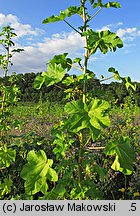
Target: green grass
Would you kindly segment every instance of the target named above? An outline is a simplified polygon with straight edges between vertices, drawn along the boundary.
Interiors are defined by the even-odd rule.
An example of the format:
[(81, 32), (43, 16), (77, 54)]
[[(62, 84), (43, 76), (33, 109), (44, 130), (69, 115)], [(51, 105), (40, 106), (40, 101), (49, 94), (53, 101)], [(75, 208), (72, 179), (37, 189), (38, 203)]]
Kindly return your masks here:
[(50, 138), (51, 134), (51, 128), (55, 123), (59, 121), (63, 114), (63, 109), (64, 105), (57, 103), (53, 103), (47, 102), (43, 103), (41, 102), (37, 103), (29, 102), (18, 102), (17, 106), (11, 107), (12, 113), (12, 118), (15, 120), (20, 121), (20, 126), (15, 129), (14, 128), (9, 132), (18, 136), (19, 136), (23, 134), (34, 133), (38, 135), (38, 136), (42, 136), (48, 138)]
[[(140, 151), (139, 147), (140, 121), (140, 108), (136, 106), (131, 106), (126, 105), (123, 109), (120, 107), (114, 105), (109, 113), (111, 120), (111, 126), (104, 131), (101, 136), (96, 142), (97, 145), (104, 146), (109, 142), (113, 142), (113, 140), (117, 139), (121, 136), (129, 136), (131, 144), (135, 150), (136, 154), (136, 160), (134, 163), (134, 170), (133, 175), (124, 177), (123, 175), (118, 172), (114, 172), (109, 168), (115, 158), (110, 159), (110, 162), (107, 166), (105, 155), (101, 152), (95, 152), (95, 158), (98, 164), (102, 166), (108, 167), (108, 181), (106, 181), (105, 194), (105, 199), (112, 199), (112, 195), (117, 199), (140, 199), (140, 196), (133, 196), (140, 191), (140, 187), (139, 182), (140, 176), (139, 155)], [(20, 160), (21, 165), (21, 168), (25, 161), (25, 157), (26, 153), (30, 150), (35, 150), (42, 149), (46, 152), (47, 156), (55, 161), (56, 159), (52, 153), (53, 145), (52, 147), (53, 139), (51, 132), (51, 129), (54, 124), (60, 120), (64, 113), (63, 110), (64, 104), (46, 102), (45, 104), (41, 102), (37, 103), (28, 102), (28, 103), (19, 102), (16, 107), (11, 107), (13, 115), (12, 119), (17, 119), (23, 122), (21, 129), (22, 130), (16, 129), (11, 132), (16, 137), (13, 144), (15, 144), (18, 148), (17, 154), (18, 154), (17, 158), (20, 158), (13, 166), (12, 170), (10, 167), (11, 176), (13, 175), (16, 180), (17, 178), (17, 186), (18, 190), (23, 191), (23, 183), (19, 177), (15, 176), (15, 170), (19, 165)], [(104, 181), (103, 184), (99, 180), (99, 188), (104, 188)], [(27, 197), (22, 197), (22, 192), (20, 195), (20, 199), (27, 199)], [(125, 188), (125, 193), (123, 193), (119, 190)], [(15, 193), (16, 194), (20, 193), (17, 190)], [(23, 158), (21, 161), (21, 156)]]
[(48, 102), (42, 103), (24, 102), (19, 102), (16, 107), (12, 107), (12, 112), (13, 116), (18, 117), (24, 118), (31, 117), (40, 117), (45, 118), (49, 116), (58, 117), (62, 117), (63, 111), (63, 106), (60, 102), (60, 104), (56, 103), (52, 103)]

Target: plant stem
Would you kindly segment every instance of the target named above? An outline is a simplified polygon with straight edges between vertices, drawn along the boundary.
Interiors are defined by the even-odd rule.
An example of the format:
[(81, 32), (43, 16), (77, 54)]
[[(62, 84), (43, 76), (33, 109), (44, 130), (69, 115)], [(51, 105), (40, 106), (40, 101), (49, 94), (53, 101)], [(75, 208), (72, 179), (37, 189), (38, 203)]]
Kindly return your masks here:
[(89, 150), (100, 150), (105, 149), (105, 147), (88, 147)]
[(81, 71), (83, 72), (83, 68), (81, 66), (80, 68), (76, 66), (74, 66), (74, 65), (69, 63), (68, 61), (67, 64), (71, 66), (71, 67)]
[(82, 34), (75, 28), (68, 22), (64, 19), (64, 22), (76, 32), (82, 36)]
[[(85, 49), (84, 60), (84, 66), (83, 71), (84, 75), (86, 74), (87, 70), (88, 61), (89, 57), (89, 52), (87, 48), (88, 46), (88, 40), (87, 36), (84, 36), (84, 45)], [(86, 14), (85, 0), (82, 0), (81, 3), (81, 5), (83, 9), (83, 15), (82, 15), (84, 26), (83, 31), (86, 31), (87, 29), (87, 20), (88, 22)], [(86, 80), (84, 80), (83, 87), (83, 103), (86, 103), (86, 90), (87, 92), (86, 84)]]
[(99, 81), (101, 82), (112, 79), (113, 77), (114, 79), (114, 75), (112, 76), (111, 76), (107, 78), (105, 78)]
[(97, 12), (92, 15), (94, 16), (92, 16), (87, 20), (90, 21), (100, 12), (102, 8), (100, 7)]
[[(82, 178), (82, 174), (83, 168), (82, 169), (83, 155), (83, 144), (84, 146), (83, 139), (83, 135), (81, 132), (79, 135), (79, 139), (80, 145), (79, 149), (78, 166), (78, 177), (79, 187), (81, 187)], [(85, 76), (87, 72), (87, 67), (89, 55), (89, 52), (87, 48), (88, 43), (88, 39), (87, 36), (84, 36), (84, 45), (85, 49), (84, 58), (84, 63), (83, 72)], [(82, 16), (83, 22), (83, 31), (86, 31), (87, 29), (87, 19), (85, 3), (86, 2), (85, 0), (81, 0), (81, 5), (83, 12)], [(86, 84), (86, 80), (84, 80), (83, 83), (83, 103), (86, 103), (86, 93), (87, 89)]]
[(53, 85), (60, 89), (65, 91), (66, 89), (56, 84)]
[(9, 55), (10, 57), (10, 44), (9, 46), (10, 40), (10, 33), (8, 33), (7, 38), (8, 40), (6, 48), (7, 51), (6, 56), (6, 65), (4, 69), (4, 76), (6, 77), (8, 74), (8, 65), (10, 60)]
[(92, 137), (90, 136), (87, 141), (86, 140), (85, 146), (88, 145), (88, 144)]
[(81, 133), (80, 132), (79, 137), (80, 146), (79, 150), (78, 165), (78, 179), (79, 187), (81, 188), (82, 174), (82, 156), (83, 142), (83, 134)]

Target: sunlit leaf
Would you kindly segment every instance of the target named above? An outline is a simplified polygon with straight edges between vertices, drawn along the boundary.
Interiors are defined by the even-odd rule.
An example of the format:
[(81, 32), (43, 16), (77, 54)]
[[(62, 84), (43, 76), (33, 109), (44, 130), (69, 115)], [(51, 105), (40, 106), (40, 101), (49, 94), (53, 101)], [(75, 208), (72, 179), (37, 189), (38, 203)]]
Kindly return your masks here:
[(8, 167), (15, 161), (16, 155), (16, 150), (15, 150), (11, 148), (8, 149), (6, 146), (4, 148), (0, 148), (0, 166), (3, 167)]
[(49, 65), (51, 63), (55, 64), (56, 62), (57, 66), (59, 64), (63, 67), (61, 68), (67, 69), (68, 72), (71, 68), (72, 66), (72, 60), (70, 58), (66, 58), (68, 54), (69, 53), (63, 53), (65, 54), (56, 55), (49, 61)]
[(34, 81), (34, 88), (36, 89), (40, 89), (43, 84), (45, 80), (41, 75), (37, 75)]
[(115, 68), (111, 67), (107, 70), (110, 72), (114, 74), (114, 79), (119, 80), (121, 80), (120, 74), (119, 73)]
[(67, 77), (61, 82), (64, 84), (68, 86), (75, 82), (75, 79), (74, 81), (73, 75)]
[(66, 71), (65, 70), (61, 65), (61, 64), (52, 63), (51, 65), (50, 63), (47, 69), (47, 72), (43, 72), (42, 75), (44, 78), (45, 76), (45, 82), (46, 86), (50, 86), (54, 84), (55, 83), (57, 83), (61, 81), (65, 75)]
[(37, 76), (35, 79), (34, 83), (34, 87), (37, 89), (40, 89), (44, 82), (46, 86), (50, 86), (61, 81), (65, 75), (66, 71), (65, 70), (61, 65), (62, 64), (50, 63), (48, 67), (46, 72), (42, 72), (42, 74)]
[(109, 50), (112, 51), (116, 51), (117, 47), (120, 48), (124, 47), (123, 46), (123, 43), (121, 39), (114, 33), (113, 33), (108, 30), (103, 31), (99, 32), (96, 32), (91, 29), (84, 32), (83, 35), (88, 37), (88, 47), (87, 47), (90, 52), (90, 54), (94, 54), (97, 50), (98, 48), (104, 54), (106, 54)]
[(0, 199), (2, 200), (4, 195), (6, 195), (10, 193), (11, 191), (11, 187), (12, 189), (13, 182), (11, 178), (11, 176), (7, 177), (9, 178), (4, 178), (3, 181), (0, 181)]
[(105, 111), (109, 109), (110, 106), (108, 102), (103, 100), (95, 99), (89, 104), (90, 108), (89, 112), (88, 114), (90, 118), (90, 123), (97, 129), (105, 128), (106, 127), (110, 125), (110, 120), (108, 116), (108, 115), (105, 114)]
[(27, 158), (28, 163), (24, 165), (23, 169), (21, 173), (21, 177), (25, 180), (25, 189), (27, 194), (34, 194), (40, 191), (45, 194), (48, 188), (47, 179), (51, 181), (56, 181), (58, 180), (58, 176), (54, 169), (51, 168), (52, 164), (53, 164), (53, 160), (47, 159), (47, 157), (44, 151), (43, 150), (39, 150), (37, 153), (33, 150), (28, 153)]
[(117, 2), (109, 2), (105, 4), (104, 7), (107, 8), (113, 7), (116, 8), (121, 8), (121, 5)]
[(136, 88), (136, 84), (133, 84), (130, 77), (128, 76), (129, 77), (121, 78), (127, 89), (132, 88), (135, 92)]
[(58, 16), (54, 16), (54, 15), (45, 19), (43, 22), (45, 24), (53, 22), (61, 21), (65, 19), (67, 17), (71, 17), (73, 15), (79, 13), (77, 14), (81, 14), (81, 8), (76, 6), (70, 6), (70, 7), (63, 11), (60, 11), (60, 14)]
[(117, 141), (116, 139), (115, 141), (108, 144), (107, 145), (105, 148), (105, 154), (108, 155), (115, 155), (116, 157), (111, 167), (112, 167), (113, 170), (122, 172), (123, 173), (126, 175), (128, 175), (132, 174), (133, 168), (133, 163), (135, 158), (135, 154), (133, 149), (132, 148), (130, 144), (130, 140), (128, 138), (124, 137), (120, 137)]
[(66, 120), (66, 124), (70, 131), (77, 132), (85, 128), (88, 128), (93, 135), (94, 138), (100, 134), (100, 131), (104, 128), (110, 125), (110, 121), (108, 116), (105, 113), (105, 112), (109, 107), (109, 103), (105, 101), (97, 99), (93, 99), (90, 103), (89, 105), (84, 104), (81, 100), (75, 101), (70, 102), (65, 105), (65, 110), (69, 115), (68, 119)]
[[(93, 4), (93, 8), (102, 7), (102, 8), (110, 8), (110, 7), (113, 7), (113, 8), (121, 8), (121, 5), (118, 2), (108, 2), (106, 4), (103, 4), (102, 1), (98, 0), (98, 3), (94, 3), (94, 0), (92, 4)], [(94, 3), (94, 4), (93, 3)]]

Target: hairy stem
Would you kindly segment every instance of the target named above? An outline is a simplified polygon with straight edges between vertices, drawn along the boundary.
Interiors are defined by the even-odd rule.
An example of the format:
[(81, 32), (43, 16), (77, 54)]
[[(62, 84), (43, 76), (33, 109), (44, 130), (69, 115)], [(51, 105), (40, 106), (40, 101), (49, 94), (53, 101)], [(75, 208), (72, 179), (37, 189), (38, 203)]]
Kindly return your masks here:
[[(87, 36), (84, 36), (84, 45), (85, 49), (84, 60), (84, 64), (83, 73), (86, 74), (87, 70), (89, 56), (89, 52), (87, 48), (88, 46), (88, 40)], [(84, 25), (83, 31), (86, 31), (87, 29), (87, 20), (88, 22), (86, 14), (85, 0), (82, 0), (81, 3), (82, 9), (83, 7), (83, 12), (82, 16)], [(86, 85), (86, 81), (84, 79), (83, 88), (83, 103), (86, 103), (86, 93), (87, 89)]]
[[(78, 179), (79, 185), (81, 188), (81, 183), (83, 179), (82, 178), (82, 173), (83, 169), (82, 165), (83, 159), (83, 144), (84, 146), (83, 139), (83, 135), (81, 132), (79, 136), (80, 145), (79, 149), (78, 166)], [(89, 56), (89, 52), (87, 48), (88, 43), (88, 39), (87, 36), (84, 36), (84, 45), (85, 49), (84, 58), (84, 63), (83, 72), (85, 76), (87, 72), (87, 68)], [(81, 5), (83, 13), (82, 12), (83, 26), (83, 31), (86, 31), (87, 29), (87, 17), (86, 13), (85, 0), (81, 0)], [(84, 80), (83, 85), (83, 103), (86, 103), (86, 96), (87, 88), (86, 84), (87, 86), (86, 80)]]

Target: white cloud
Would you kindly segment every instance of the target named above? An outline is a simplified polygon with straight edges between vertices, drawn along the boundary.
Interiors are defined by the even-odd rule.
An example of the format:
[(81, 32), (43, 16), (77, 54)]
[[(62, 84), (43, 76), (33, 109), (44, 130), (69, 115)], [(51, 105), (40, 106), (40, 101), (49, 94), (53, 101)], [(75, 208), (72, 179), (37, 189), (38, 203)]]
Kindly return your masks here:
[(15, 70), (19, 73), (31, 72), (37, 72), (42, 71), (46, 69), (46, 64), (53, 56), (58, 54), (62, 54), (65, 52), (69, 53), (70, 58), (71, 57), (75, 54), (80, 50), (81, 50), (84, 44), (83, 43), (83, 39), (79, 34), (74, 32), (70, 32), (70, 33), (55, 34), (51, 36), (53, 37), (48, 38), (44, 38), (43, 42), (38, 43), (28, 46), (20, 46), (20, 44), (17, 44), (16, 46), (24, 49), (24, 52), (17, 54), (13, 56), (13, 60), (14, 66), (12, 67), (12, 71)]
[(126, 40), (130, 41), (134, 40), (137, 36), (140, 36), (140, 32), (137, 28), (133, 27), (134, 28), (123, 28), (125, 29), (119, 28), (117, 31), (117, 35), (123, 39), (121, 40)]
[(121, 22), (120, 22), (113, 24), (109, 24), (104, 26), (99, 29), (96, 30), (99, 31), (110, 30), (114, 28), (119, 28), (117, 27), (123, 25), (123, 23)]
[(140, 36), (140, 30), (135, 27), (129, 28), (119, 28), (118, 30), (118, 27), (123, 25), (123, 23), (121, 22), (119, 22), (115, 24), (111, 24), (103, 26), (99, 29), (96, 30), (98, 31), (102, 31), (107, 30), (114, 31), (115, 29), (116, 34), (124, 41), (133, 41), (135, 38)]
[(24, 36), (31, 35), (36, 36), (43, 33), (44, 31), (38, 28), (33, 29), (30, 24), (24, 24), (20, 23), (18, 17), (12, 14), (5, 15), (1, 13), (0, 14), (0, 27), (4, 26), (9, 25), (13, 28), (14, 28), (17, 35), (16, 39), (17, 39)]
[[(79, 34), (74, 32), (66, 33), (67, 32), (53, 34), (51, 37), (44, 37), (44, 39), (40, 39), (40, 35), (45, 31), (37, 28), (32, 28), (32, 25), (20, 23), (18, 17), (14, 15), (10, 14), (6, 15), (0, 13), (0, 27), (9, 24), (14, 28), (16, 33), (18, 36), (16, 47), (25, 49), (25, 51), (19, 54), (15, 54), (13, 57), (13, 61), (14, 65), (11, 69), (11, 71), (15, 71), (18, 73), (35, 72), (44, 71), (46, 68), (46, 64), (54, 55), (61, 54), (65, 52), (69, 53), (69, 57), (81, 57), (82, 49), (84, 47), (83, 38)], [(119, 22), (115, 24), (111, 24), (101, 27), (99, 31), (108, 29), (111, 31), (117, 30), (117, 35), (121, 37), (123, 40), (127, 41), (128, 45), (131, 45), (135, 37), (140, 36), (140, 30), (136, 28), (122, 28), (123, 22)], [(97, 52), (96, 56), (91, 58), (90, 62), (98, 61), (98, 59), (104, 58)], [(20, 38), (24, 37), (26, 35), (26, 40), (23, 46), (20, 45)], [(39, 41), (35, 43), (34, 36), (39, 36), (35, 38)]]
[[(61, 33), (54, 34), (50, 37), (45, 37), (44, 39), (40, 39), (40, 33), (43, 33), (43, 30), (37, 28), (33, 29), (29, 24), (24, 24), (20, 23), (18, 17), (14, 15), (10, 14), (6, 15), (2, 14), (0, 14), (0, 27), (7, 25), (9, 25), (13, 28), (15, 29), (15, 33), (17, 34), (16, 47), (14, 48), (23, 48), (24, 52), (17, 54), (14, 55), (12, 60), (14, 64), (14, 65), (11, 69), (11, 71), (17, 71), (17, 73), (22, 73), (34, 71), (35, 72), (41, 71), (46, 69), (46, 64), (54, 55), (66, 52), (68, 52), (71, 57), (74, 53), (76, 53), (80, 51), (83, 46), (83, 38), (78, 34), (74, 32), (66, 33), (65, 32)], [(20, 43), (20, 38), (26, 36), (26, 39), (24, 38), (25, 43), (22, 47)], [(34, 37), (31, 36), (38, 36), (37, 38), (39, 42), (35, 42)], [(22, 43), (23, 45), (23, 41), (22, 39)]]

